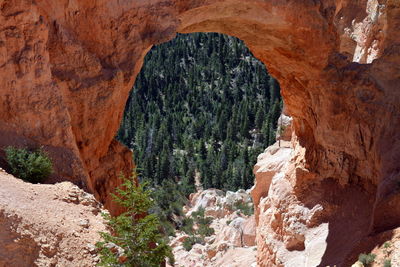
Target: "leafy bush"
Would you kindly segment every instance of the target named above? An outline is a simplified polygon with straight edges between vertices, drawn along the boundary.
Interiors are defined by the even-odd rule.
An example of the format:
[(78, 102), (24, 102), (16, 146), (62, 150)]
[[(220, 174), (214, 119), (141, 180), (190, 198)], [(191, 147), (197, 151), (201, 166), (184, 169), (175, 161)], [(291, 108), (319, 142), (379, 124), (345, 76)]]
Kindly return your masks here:
[[(183, 246), (187, 251), (191, 250), (192, 246), (196, 243), (204, 243), (204, 238), (215, 233), (214, 228), (211, 228), (210, 225), (213, 219), (212, 217), (205, 217), (205, 212), (204, 208), (200, 208), (191, 214), (191, 218), (185, 218), (183, 221), (183, 225), (181, 229), (190, 236), (183, 242)], [(197, 224), (197, 229), (194, 229), (194, 224)]]
[(384, 267), (391, 267), (391, 260), (390, 259), (386, 259), (384, 262)]
[(193, 235), (194, 233), (193, 226), (194, 222), (192, 218), (189, 218), (185, 217), (182, 222), (182, 226), (179, 228), (187, 234), (189, 235)]
[(48, 155), (41, 149), (34, 151), (29, 151), (23, 148), (8, 147), (5, 149), (6, 157), (7, 161), (11, 169), (11, 173), (16, 176), (28, 182), (37, 183), (41, 182), (51, 174), (53, 170), (52, 162)]
[(192, 213), (192, 216), (195, 222), (198, 226), (197, 234), (201, 236), (203, 239), (205, 236), (209, 236), (215, 233), (214, 229), (209, 226), (211, 223), (213, 219), (212, 217), (205, 217), (205, 212), (204, 208), (199, 208), (197, 211)]
[(152, 199), (154, 199), (155, 203), (150, 212), (156, 214), (160, 219), (163, 230), (167, 235), (171, 236), (175, 236), (175, 229), (180, 227), (184, 218), (184, 214), (182, 208), (186, 204), (187, 200), (184, 195), (180, 192), (179, 188), (173, 181), (169, 180), (164, 180), (161, 185), (153, 185), (154, 189), (151, 195)]
[[(113, 194), (114, 200), (116, 202), (126, 209), (127, 211), (116, 217), (112, 217), (108, 214), (103, 215), (111, 229), (112, 234), (105, 232), (99, 233), (104, 241), (95, 244), (99, 248), (100, 258), (99, 266), (123, 266), (138, 267), (142, 266), (157, 267), (163, 262), (167, 257), (173, 265), (173, 256), (171, 248), (167, 244), (165, 239), (160, 233), (161, 226), (158, 217), (154, 214), (148, 214), (149, 209), (154, 205), (154, 201), (150, 197), (151, 192), (145, 188), (145, 184), (136, 186), (137, 175), (135, 171), (130, 179), (122, 177), (125, 181), (120, 187), (115, 190), (117, 194)], [(115, 253), (110, 243), (118, 246), (123, 249), (123, 258)]]
[(183, 243), (184, 244), (182, 244), (184, 248), (186, 251), (190, 251), (192, 248), (194, 244), (198, 243), (202, 243), (203, 241), (204, 240), (200, 238), (195, 236), (191, 236), (187, 238), (186, 238)]
[(364, 264), (364, 266), (368, 266), (372, 263), (374, 262), (376, 255), (371, 253), (369, 254), (360, 254), (358, 258), (358, 260)]
[[(215, 232), (214, 228), (209, 227), (209, 224), (199, 224), (198, 233), (199, 235), (203, 237), (210, 236), (215, 233)], [(211, 217), (206, 217), (209, 218)]]
[(200, 207), (196, 210), (198, 211), (192, 212), (191, 216), (194, 218), (204, 217), (205, 215), (205, 209), (202, 207)]
[(247, 203), (243, 203), (245, 202), (238, 200), (240, 201), (235, 202), (234, 205), (234, 209), (236, 210), (240, 210), (244, 215), (249, 216), (253, 214), (254, 213), (253, 206), (249, 206)]

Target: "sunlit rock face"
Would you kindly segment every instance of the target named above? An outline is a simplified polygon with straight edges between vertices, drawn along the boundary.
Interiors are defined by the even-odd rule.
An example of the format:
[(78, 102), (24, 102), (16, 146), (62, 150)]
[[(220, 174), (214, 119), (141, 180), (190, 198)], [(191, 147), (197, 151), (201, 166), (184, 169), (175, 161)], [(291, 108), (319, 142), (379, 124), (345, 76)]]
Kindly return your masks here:
[(64, 182), (51, 185), (31, 184), (16, 178), (0, 169), (0, 266), (15, 266), (22, 267), (35, 266), (39, 267), (58, 266), (96, 266), (99, 260), (99, 256), (95, 244), (102, 239), (99, 232), (107, 232), (107, 225), (101, 214), (105, 211), (100, 203), (96, 201), (93, 195), (85, 192), (69, 182)]
[[(360, 236), (394, 227), (400, 223), (400, 195), (398, 191), (400, 147), (399, 85), (400, 81), (400, 4), (397, 0), (365, 1), (340, 0), (322, 1), (301, 0), (250, 0), (246, 1), (232, 0), (106, 0), (90, 1), (53, 0), (29, 1), (9, 0), (0, 2), (0, 79), (1, 83), (0, 114), (0, 145), (44, 146), (55, 161), (56, 172), (50, 181), (69, 180), (92, 192), (114, 212), (109, 193), (118, 184), (117, 175), (121, 172), (128, 174), (131, 168), (131, 152), (114, 140), (129, 92), (142, 65), (144, 56), (152, 45), (170, 40), (178, 32), (214, 31), (232, 35), (244, 40), (255, 56), (265, 63), (271, 73), (280, 81), (287, 112), (293, 119), (293, 129), (296, 136), (293, 147), (295, 151), (285, 175), (290, 181), (291, 201), (312, 211), (314, 207), (323, 207), (306, 228), (326, 225), (329, 231), (326, 248), (322, 252), (321, 264), (342, 264), (347, 252)], [(266, 266), (282, 265), (285, 258), (278, 253), (281, 244), (259, 239), (259, 263)], [(302, 240), (307, 251), (305, 228), (298, 226), (294, 245), (283, 244), (294, 252), (303, 251)], [(270, 231), (269, 221), (258, 221), (259, 234)], [(302, 223), (306, 215), (287, 217), (295, 223)], [(335, 242), (345, 242), (349, 235), (353, 236), (346, 246), (337, 247)], [(286, 232), (287, 224), (279, 224)]]
[[(218, 267), (225, 266), (234, 267), (249, 266), (254, 267), (256, 264), (256, 249), (255, 245), (256, 229), (256, 225), (254, 215), (247, 214), (250, 210), (243, 210), (243, 206), (252, 207), (252, 201), (248, 191), (240, 189), (236, 192), (229, 191), (225, 192), (217, 189), (208, 189), (199, 191), (190, 195), (189, 203), (183, 208), (186, 218), (193, 218), (192, 214), (203, 208), (205, 217), (211, 219), (210, 227), (214, 229), (214, 233), (204, 238), (204, 242), (197, 242), (188, 252), (183, 245), (189, 235), (183, 231), (177, 230), (175, 237), (170, 237), (169, 244), (172, 248), (175, 260), (175, 266), (201, 267), (206, 266), (211, 267), (213, 266)], [(242, 208), (238, 208), (237, 203), (242, 203)]]

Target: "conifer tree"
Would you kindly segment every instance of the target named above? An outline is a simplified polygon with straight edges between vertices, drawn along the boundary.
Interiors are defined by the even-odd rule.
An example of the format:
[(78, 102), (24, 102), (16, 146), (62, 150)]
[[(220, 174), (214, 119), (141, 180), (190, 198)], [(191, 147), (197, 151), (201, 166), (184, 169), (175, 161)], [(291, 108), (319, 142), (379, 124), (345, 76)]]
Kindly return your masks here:
[[(164, 180), (174, 181), (187, 195), (194, 191), (194, 170), (198, 170), (206, 188), (211, 187), (234, 190), (251, 187), (253, 179), (251, 170), (260, 152), (275, 141), (276, 121), (279, 116), (281, 108), (280, 87), (276, 80), (269, 76), (263, 64), (255, 59), (241, 41), (229, 36), (212, 33), (197, 33), (188, 35), (180, 35), (170, 42), (156, 46), (146, 56), (145, 62), (127, 102), (126, 109), (117, 138), (133, 149), (136, 163), (142, 171), (139, 179), (149, 180), (155, 185), (161, 185)], [(211, 145), (214, 149), (209, 154)]]
[[(160, 233), (161, 226), (159, 220), (155, 214), (147, 214), (154, 204), (150, 196), (151, 192), (145, 188), (146, 184), (136, 185), (137, 177), (135, 171), (130, 178), (120, 178), (124, 181), (113, 196), (115, 201), (127, 210), (117, 217), (113, 217), (108, 214), (104, 215), (106, 221), (111, 229), (111, 233), (107, 232), (99, 233), (104, 240), (96, 244), (99, 249), (100, 257), (100, 261), (99, 266), (105, 266), (109, 267), (114, 266), (140, 267), (144, 266), (157, 267), (168, 257), (171, 263), (173, 262), (173, 255), (171, 249), (167, 244), (165, 239)], [(123, 251), (123, 255), (119, 255), (115, 251), (115, 246), (120, 247)]]

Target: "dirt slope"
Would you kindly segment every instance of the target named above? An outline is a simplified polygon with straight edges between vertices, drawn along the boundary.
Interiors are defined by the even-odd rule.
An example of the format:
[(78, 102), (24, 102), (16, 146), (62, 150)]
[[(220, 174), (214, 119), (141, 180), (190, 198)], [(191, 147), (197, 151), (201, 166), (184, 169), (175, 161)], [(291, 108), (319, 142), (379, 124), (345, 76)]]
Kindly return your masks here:
[(105, 231), (105, 226), (101, 214), (101, 205), (95, 200), (93, 196), (84, 192), (69, 182), (65, 182), (52, 185), (35, 185), (24, 182), (1, 170), (0, 171), (0, 267), (63, 266), (80, 267), (94, 266), (97, 260), (97, 256), (93, 245), (99, 240), (98, 231)]

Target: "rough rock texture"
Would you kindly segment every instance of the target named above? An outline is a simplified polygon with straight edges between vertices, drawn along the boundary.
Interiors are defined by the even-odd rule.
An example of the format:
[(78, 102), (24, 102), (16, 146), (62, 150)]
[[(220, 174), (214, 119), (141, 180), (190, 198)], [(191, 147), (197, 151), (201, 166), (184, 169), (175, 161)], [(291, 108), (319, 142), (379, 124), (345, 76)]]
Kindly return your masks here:
[[(396, 0), (247, 0), (94, 0), (2, 0), (0, 4), (0, 80), (1, 85), (0, 110), (0, 146), (13, 145), (44, 146), (52, 156), (56, 164), (56, 173), (51, 181), (67, 179), (95, 194), (97, 198), (110, 207), (110, 192), (118, 182), (115, 176), (121, 171), (128, 173), (131, 166), (131, 153), (113, 139), (121, 118), (125, 102), (146, 54), (152, 45), (169, 40), (178, 32), (216, 31), (236, 36), (244, 40), (256, 57), (263, 61), (274, 76), (279, 79), (288, 114), (293, 117), (293, 128), (297, 137), (294, 142), (295, 153), (287, 174), (292, 194), (287, 206), (293, 201), (311, 209), (319, 205), (324, 209), (311, 223), (315, 226), (327, 225), (329, 233), (321, 264), (341, 264), (348, 250), (347, 246), (337, 249), (337, 244), (346, 242), (350, 234), (355, 241), (371, 233), (387, 230), (400, 224), (400, 195), (398, 191), (400, 147), (400, 66), (400, 2)], [(259, 255), (260, 264), (279, 265), (282, 259), (276, 253), (277, 247), (259, 243), (260, 252), (269, 251), (266, 255)], [(365, 223), (357, 236), (353, 234), (358, 221)], [(289, 218), (304, 226), (301, 216)], [(301, 252), (301, 245), (291, 248)]]
[(226, 216), (230, 214), (234, 211), (234, 207), (236, 203), (240, 202), (250, 206), (252, 206), (252, 200), (248, 192), (242, 189), (240, 189), (236, 192), (229, 191), (225, 192), (221, 190), (211, 188), (206, 190), (201, 190), (195, 193), (192, 193), (189, 197), (189, 201), (188, 205), (184, 206), (184, 210), (189, 217), (192, 212), (198, 211), (199, 208), (203, 208), (205, 211), (205, 215), (210, 216), (217, 218), (221, 218)]
[(101, 239), (97, 231), (107, 231), (104, 222), (101, 216), (102, 206), (94, 199), (93, 195), (88, 194), (69, 182), (65, 182), (52, 185), (35, 185), (26, 183), (0, 170), (0, 266), (4, 267), (59, 266), (82, 267), (95, 266), (98, 259), (95, 243)]
[[(374, 262), (369, 266), (374, 267), (379, 267), (384, 266), (385, 262), (386, 261), (390, 260), (392, 266), (400, 266), (400, 228), (395, 228), (395, 229), (380, 233), (379, 234), (370, 236), (364, 239), (360, 243), (353, 252), (354, 256), (357, 256), (362, 253), (367, 254), (371, 253), (376, 255)], [(345, 264), (349, 266), (353, 263), (350, 259), (355, 257), (349, 257)]]
[(310, 267), (319, 265), (326, 249), (326, 239), (329, 233), (328, 224), (326, 223), (315, 224), (315, 221), (324, 209), (320, 204), (308, 206), (298, 200), (292, 180), (293, 177), (288, 176), (291, 171), (291, 163), (297, 160), (296, 151), (291, 143), (287, 141), (281, 141), (281, 145), (277, 142), (268, 148), (264, 153), (259, 156), (258, 161), (254, 169), (256, 180), (251, 192), (254, 199), (260, 199), (256, 204), (256, 213), (258, 226), (257, 231), (258, 262), (260, 266), (285, 266), (290, 267), (301, 266)]
[(256, 251), (255, 242), (256, 234), (255, 217), (243, 215), (241, 211), (234, 208), (234, 203), (239, 201), (245, 204), (252, 204), (250, 195), (243, 190), (239, 190), (236, 192), (225, 192), (215, 189), (209, 189), (197, 192), (191, 195), (189, 204), (183, 208), (187, 217), (200, 208), (204, 208), (206, 217), (212, 217), (213, 219), (210, 225), (215, 231), (213, 235), (204, 238), (205, 244), (195, 244), (190, 251), (186, 251), (183, 246), (183, 242), (188, 238), (188, 235), (182, 232), (178, 232), (176, 237), (170, 241), (170, 245), (173, 249), (175, 260), (175, 266), (195, 267), (212, 266), (219, 267), (224, 266), (228, 267), (237, 266), (250, 266), (256, 263)]
[[(382, 240), (391, 238), (396, 241), (396, 232), (388, 231), (382, 234), (368, 235), (371, 226), (370, 209), (373, 205), (372, 201), (368, 198), (368, 193), (358, 187), (338, 185), (333, 179), (324, 179), (320, 183), (308, 184), (309, 190), (307, 195), (300, 194), (297, 188), (296, 179), (308, 179), (313, 178), (304, 167), (304, 148), (300, 146), (295, 136), (291, 142), (284, 138), (268, 148), (258, 157), (258, 161), (254, 169), (256, 180), (251, 192), (255, 201), (258, 226), (257, 230), (258, 264), (262, 266), (285, 266), (289, 267), (302, 266), (350, 266), (359, 254), (370, 250), (375, 246), (382, 246)], [(285, 129), (280, 138), (290, 136), (291, 126), (283, 123)], [(376, 266), (383, 266), (383, 260), (379, 259)], [(394, 255), (398, 252), (394, 245), (392, 249)]]

